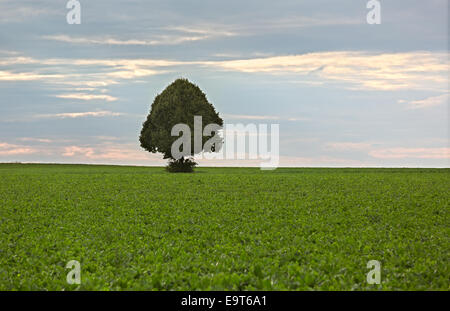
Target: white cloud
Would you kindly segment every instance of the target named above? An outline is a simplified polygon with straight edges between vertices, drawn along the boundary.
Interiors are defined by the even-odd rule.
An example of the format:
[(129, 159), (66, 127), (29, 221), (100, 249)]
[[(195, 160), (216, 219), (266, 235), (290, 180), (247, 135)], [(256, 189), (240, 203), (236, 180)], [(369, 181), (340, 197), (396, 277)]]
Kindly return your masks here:
[(19, 140), (22, 141), (36, 142), (43, 143), (50, 143), (54, 141), (50, 139), (39, 138), (27, 137), (24, 137), (19, 139)]
[(445, 159), (450, 158), (450, 148), (407, 148), (403, 147), (383, 148), (376, 149), (376, 145), (381, 145), (378, 143), (374, 143), (360, 142), (356, 143), (352, 142), (333, 142), (325, 144), (326, 149), (340, 151), (360, 151), (366, 153), (373, 158), (384, 159), (403, 159), (407, 158), (426, 159)]
[(278, 120), (283, 121), (281, 120), (292, 121), (306, 121), (310, 120), (306, 118), (286, 117), (282, 117), (274, 115), (247, 115), (227, 114), (226, 114), (221, 115), (225, 118), (231, 119), (244, 120)]
[(64, 11), (60, 11), (53, 9), (43, 7), (43, 5), (39, 6), (28, 6), (24, 3), (17, 5), (17, 1), (7, 1), (3, 0), (0, 4), (0, 23), (8, 23), (23, 22), (31, 19), (37, 17), (59, 14), (64, 14)]
[(16, 51), (6, 50), (4, 50), (0, 49), (0, 54), (11, 55), (20, 55), (20, 53)]
[(424, 99), (420, 100), (406, 101), (408, 100), (400, 100), (397, 102), (402, 103), (407, 103), (409, 109), (418, 109), (431, 107), (448, 104), (449, 102), (450, 96), (449, 92), (445, 94), (440, 94), (442, 95), (428, 97)]
[[(31, 81), (38, 80), (44, 83), (72, 85), (82, 87), (104, 87), (113, 84), (117, 84), (122, 79), (130, 79), (160, 74), (168, 72), (168, 70), (160, 67), (172, 67), (178, 65), (182, 65), (193, 64), (193, 62), (183, 62), (160, 59), (69, 59), (59, 58), (39, 59), (21, 56), (19, 57), (8, 57), (0, 58), (0, 65), (14, 67), (14, 70), (0, 70), (0, 80), (7, 81)], [(29, 65), (34, 64), (32, 71), (29, 69), (18, 72), (19, 65)], [(64, 71), (66, 74), (54, 74), (55, 71)]]
[(91, 117), (101, 117), (116, 116), (120, 116), (124, 114), (122, 113), (107, 111), (91, 111), (89, 112), (80, 112), (64, 113), (48, 114), (44, 114), (36, 115), (37, 118), (72, 118)]
[(61, 79), (65, 77), (64, 75), (57, 75), (43, 74), (32, 72), (23, 72), (17, 73), (9, 71), (0, 71), (0, 80), (7, 81), (24, 81), (41, 80), (45, 80), (53, 78), (54, 79)]
[(224, 119), (225, 118), (234, 119), (254, 120), (279, 120), (280, 118), (281, 117), (270, 115), (243, 115), (227, 114), (223, 114)]
[(388, 159), (418, 158), (419, 159), (450, 159), (450, 148), (389, 148), (387, 149), (383, 149), (373, 150), (369, 152), (369, 155), (375, 158)]
[(371, 148), (373, 144), (372, 143), (360, 142), (357, 143), (353, 142), (331, 142), (325, 144), (326, 149), (341, 151), (346, 151), (350, 150), (363, 151), (367, 150)]
[(35, 64), (39, 61), (30, 57), (18, 56), (14, 56), (16, 57), (6, 57), (0, 60), (0, 65), (3, 66), (7, 66), (19, 64)]
[[(13, 81), (40, 80), (47, 83), (63, 83), (81, 86), (96, 87), (116, 83), (123, 79), (132, 79), (176, 71), (178, 66), (199, 66), (207, 68), (250, 73), (262, 73), (295, 77), (295, 83), (303, 83), (320, 86), (325, 82), (343, 84), (346, 89), (385, 90), (401, 90), (405, 89), (441, 91), (448, 91), (448, 59), (446, 53), (430, 52), (386, 53), (377, 53), (346, 51), (338, 52), (322, 52), (285, 56), (280, 56), (232, 60), (210, 61), (179, 61), (163, 59), (35, 59), (27, 57), (8, 57), (0, 60), (5, 65), (15, 66), (33, 63), (38, 67), (30, 72), (0, 71), (0, 80)], [(49, 74), (64, 68), (67, 74)], [(429, 100), (439, 101), (444, 97)], [(425, 105), (417, 101), (416, 106)]]
[(42, 37), (43, 39), (69, 43), (74, 44), (114, 45), (156, 46), (159, 45), (176, 45), (184, 43), (204, 40), (221, 37), (235, 36), (236, 33), (224, 30), (216, 30), (213, 28), (199, 28), (197, 25), (197, 28), (184, 26), (175, 26), (173, 27), (165, 27), (164, 29), (173, 33), (164, 33), (155, 35), (149, 39), (126, 39), (108, 36), (98, 36), (82, 37), (70, 36), (62, 34), (58, 35), (47, 35)]
[(31, 154), (37, 152), (37, 150), (33, 148), (26, 146), (12, 144), (6, 143), (0, 143), (0, 156), (14, 155), (18, 155)]
[(119, 162), (122, 163), (143, 163), (155, 165), (161, 165), (166, 164), (167, 161), (163, 159), (162, 155), (158, 154), (151, 154), (141, 149), (135, 144), (104, 143), (88, 146), (79, 146), (75, 145), (66, 147), (63, 148), (61, 155), (65, 157), (74, 159), (78, 161), (91, 163), (94, 162), (106, 163), (104, 162), (115, 163)]
[(118, 98), (112, 96), (101, 94), (95, 94), (77, 93), (74, 93), (70, 94), (63, 94), (55, 95), (55, 97), (60, 98), (68, 99), (89, 100), (94, 100), (98, 99), (108, 101), (116, 101)]
[(448, 76), (448, 59), (446, 53), (424, 52), (394, 53), (376, 53), (345, 51), (340, 52), (321, 52), (297, 55), (222, 61), (210, 62), (204, 62), (204, 65), (215, 66), (228, 71), (238, 71), (250, 73), (267, 73), (281, 75), (290, 75), (294, 74), (305, 79), (310, 83), (314, 81), (325, 81), (347, 84), (348, 88), (357, 89), (389, 90), (410, 89), (447, 90)]

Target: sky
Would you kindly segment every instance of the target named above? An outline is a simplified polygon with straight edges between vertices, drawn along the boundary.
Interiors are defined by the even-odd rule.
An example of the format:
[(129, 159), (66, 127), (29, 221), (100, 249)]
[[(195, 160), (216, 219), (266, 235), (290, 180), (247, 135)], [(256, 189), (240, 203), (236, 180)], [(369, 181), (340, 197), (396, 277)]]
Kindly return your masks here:
[[(295, 0), (199, 1), (81, 0), (81, 24), (67, 24), (67, 0), (0, 0), (0, 162), (81, 163), (135, 165), (165, 165), (162, 155), (148, 153), (139, 146), (139, 134), (155, 96), (177, 78), (186, 78), (199, 86), (227, 124), (279, 124), (280, 166), (311, 167), (450, 167), (449, 108), (448, 0), (381, 0), (381, 24), (368, 24), (366, 18), (369, 11), (366, 0)], [(255, 166), (255, 160), (201, 160), (199, 165), (238, 166)]]

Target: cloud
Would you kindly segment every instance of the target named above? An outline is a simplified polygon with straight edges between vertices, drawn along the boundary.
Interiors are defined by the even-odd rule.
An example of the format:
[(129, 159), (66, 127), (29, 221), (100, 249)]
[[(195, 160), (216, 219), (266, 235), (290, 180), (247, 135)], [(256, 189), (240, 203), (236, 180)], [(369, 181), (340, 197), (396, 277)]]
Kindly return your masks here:
[(386, 53), (379, 54), (375, 53), (350, 51), (321, 52), (296, 55), (210, 62), (205, 62), (204, 65), (216, 66), (228, 71), (237, 71), (249, 73), (265, 73), (281, 75), (295, 74), (301, 76), (310, 81), (325, 80), (347, 84), (350, 89), (389, 90), (412, 89), (447, 90), (449, 64), (446, 53), (430, 52)]
[(4, 50), (0, 49), (0, 54), (13, 55), (19, 55), (20, 53), (16, 51), (8, 50)]
[[(117, 84), (122, 79), (132, 79), (138, 77), (144, 77), (168, 72), (167, 68), (179, 65), (185, 65), (194, 64), (194, 62), (184, 62), (161, 59), (78, 59), (55, 58), (39, 59), (24, 56), (14, 57), (6, 57), (0, 58), (0, 66), (15, 68), (12, 70), (0, 70), (0, 80), (7, 81), (30, 81), (39, 80), (42, 82), (52, 84), (61, 84), (91, 87), (104, 87), (113, 84)], [(53, 74), (61, 71), (65, 72), (65, 74)], [(28, 65), (33, 65), (31, 71)], [(23, 71), (19, 71), (22, 65)]]
[(207, 26), (174, 26), (172, 27), (165, 27), (161, 29), (166, 33), (156, 34), (150, 39), (126, 39), (101, 35), (103, 36), (78, 37), (65, 35), (63, 34), (42, 36), (43, 39), (75, 44), (112, 45), (122, 45), (147, 46), (170, 45), (176, 45), (184, 43), (223, 37), (235, 36), (237, 33), (226, 30), (220, 30), (216, 28)]
[(6, 143), (0, 143), (0, 156), (11, 155), (18, 155), (31, 154), (37, 152), (37, 150), (31, 147), (18, 145)]
[(41, 74), (33, 72), (26, 72), (16, 73), (8, 71), (0, 71), (0, 81), (21, 81), (42, 80), (46, 80), (50, 78), (58, 79), (66, 77), (63, 75), (45, 74)]
[(165, 73), (168, 71), (158, 70), (152, 70), (141, 68), (139, 68), (134, 69), (129, 69), (120, 71), (116, 71), (108, 73), (107, 76), (115, 78), (124, 79), (132, 79), (137, 77), (141, 77), (154, 75), (159, 74)]
[(90, 162), (95, 161), (111, 161), (115, 162), (119, 161), (123, 163), (138, 163), (136, 162), (151, 164), (165, 164), (166, 162), (161, 155), (151, 154), (138, 148), (138, 146), (134, 144), (119, 144), (105, 143), (103, 144), (88, 146), (69, 146), (64, 148), (62, 152), (62, 156), (70, 158), (74, 158), (80, 161), (86, 161)]
[[(30, 57), (18, 56), (14, 56), (16, 57), (6, 57), (0, 60), (0, 65), (3, 66), (9, 66), (19, 64), (35, 64), (39, 61)], [(15, 53), (18, 54), (18, 52)], [(14, 52), (9, 52), (12, 53)]]
[(255, 27), (261, 29), (278, 29), (282, 30), (315, 27), (329, 26), (342, 25), (353, 25), (362, 24), (363, 22), (360, 18), (338, 17), (331, 15), (324, 15), (320, 16), (311, 17), (307, 16), (296, 16), (273, 20), (253, 25), (249, 27)]
[(174, 45), (178, 44), (206, 39), (208, 37), (202, 36), (161, 36), (157, 39), (150, 40), (134, 39), (130, 39), (126, 40), (109, 37), (110, 38), (98, 37), (75, 37), (64, 35), (53, 35), (49, 36), (43, 36), (43, 39), (65, 42), (73, 44), (85, 44), (108, 45), (142, 45), (146, 46), (161, 45)]
[(307, 121), (310, 119), (304, 118), (287, 117), (283, 117), (272, 115), (246, 115), (226, 114), (221, 115), (225, 118), (231, 119), (244, 120), (278, 120), (283, 121), (281, 120), (294, 121)]
[[(97, 80), (87, 80), (83, 79), (79, 80), (72, 80), (68, 79), (66, 80), (62, 80), (54, 81), (54, 83), (59, 84), (73, 86), (79, 86), (86, 87), (90, 88), (90, 91), (92, 91), (99, 87), (105, 87), (111, 85), (118, 84), (119, 82), (115, 80), (109, 79), (104, 79), (96, 81)], [(77, 90), (81, 88), (76, 88), (72, 90)]]
[[(64, 83), (81, 86), (105, 86), (109, 84), (118, 83), (122, 79), (131, 79), (165, 73), (179, 70), (179, 66), (196, 66), (218, 70), (250, 73), (261, 73), (277, 75), (295, 76), (295, 83), (303, 83), (320, 86), (325, 82), (343, 84), (346, 89), (383, 90), (419, 90), (448, 91), (448, 59), (446, 53), (434, 52), (382, 53), (376, 53), (349, 51), (334, 51), (292, 55), (243, 59), (208, 61), (181, 61), (162, 59), (35, 59), (27, 57), (8, 57), (0, 60), (4, 65), (14, 66), (30, 64), (36, 64), (37, 68), (30, 72), (0, 71), (0, 80), (13, 81), (40, 80), (47, 83)], [(63, 69), (68, 73), (64, 75), (54, 75), (55, 70)], [(442, 100), (444, 96), (433, 100)]]
[(340, 151), (359, 151), (367, 153), (370, 157), (381, 159), (402, 159), (406, 158), (427, 159), (450, 159), (450, 148), (406, 148), (400, 147), (392, 148), (374, 149), (374, 145), (380, 145), (375, 143), (360, 142), (356, 143), (350, 142), (333, 142), (325, 144), (326, 149)]
[(392, 148), (386, 149), (373, 150), (369, 152), (369, 155), (375, 158), (386, 159), (398, 159), (407, 158), (430, 159), (450, 159), (450, 148)]
[(19, 139), (19, 140), (22, 141), (36, 142), (41, 143), (50, 143), (54, 141), (50, 139), (37, 138), (29, 137), (24, 137)]
[(440, 95), (436, 96), (428, 97), (424, 99), (420, 100), (409, 101), (405, 100), (400, 100), (397, 102), (402, 103), (407, 103), (409, 109), (419, 109), (432, 107), (447, 104), (449, 103), (450, 93)]
[(356, 143), (352, 142), (331, 142), (325, 144), (326, 149), (341, 151), (355, 150), (359, 151), (363, 151), (371, 148), (373, 144), (371, 143), (360, 142)]
[(36, 17), (53, 15), (58, 14), (64, 14), (63, 11), (59, 11), (54, 9), (47, 8), (40, 6), (27, 6), (22, 3), (20, 5), (16, 5), (18, 1), (7, 1), (3, 0), (0, 4), (0, 23), (11, 23), (28, 21)]
[(224, 119), (225, 118), (234, 119), (254, 120), (278, 120), (281, 118), (277, 116), (265, 115), (243, 115), (227, 114), (223, 114)]
[(112, 96), (100, 94), (95, 94), (77, 93), (74, 93), (70, 94), (63, 94), (55, 95), (55, 97), (67, 99), (71, 99), (88, 100), (94, 100), (98, 99), (108, 101), (116, 101), (118, 98)]
[(41, 118), (71, 118), (92, 117), (102, 117), (115, 116), (119, 116), (123, 115), (123, 113), (107, 111), (93, 111), (89, 112), (76, 112), (68, 113), (46, 114), (42, 114), (36, 115), (36, 117)]
[(121, 138), (114, 136), (95, 136), (95, 138), (101, 141), (117, 141), (121, 140)]
[[(203, 40), (223, 37), (246, 36), (251, 36), (272, 33), (285, 33), (290, 30), (294, 31), (303, 28), (318, 27), (340, 25), (354, 25), (363, 23), (361, 19), (353, 19), (345, 17), (337, 17), (327, 15), (311, 17), (295, 15), (297, 16), (290, 16), (279, 19), (259, 18), (247, 20), (246, 23), (199, 23), (180, 26), (170, 26), (164, 27), (160, 30), (176, 31), (188, 34), (194, 34)], [(166, 34), (167, 39), (174, 40), (170, 35)], [(177, 44), (185, 41), (179, 42), (175, 40)], [(166, 39), (161, 41), (166, 43)]]
[[(70, 99), (74, 99), (87, 101), (92, 100), (103, 100), (111, 102), (119, 99), (106, 93), (108, 91), (105, 87), (118, 84), (125, 80), (131, 80), (148, 76), (160, 74), (168, 72), (167, 68), (183, 63), (161, 59), (90, 59), (80, 58), (76, 59), (56, 58), (46, 58), (40, 59), (22, 56), (14, 57), (2, 57), (0, 54), (0, 65), (4, 67), (0, 72), (0, 81), (22, 82), (31, 81), (38, 81), (51, 87), (61, 92), (67, 91), (67, 93), (52, 95), (59, 98)], [(82, 92), (83, 90), (94, 93), (96, 91), (103, 94), (93, 94), (86, 92)], [(55, 72), (62, 72), (65, 74), (55, 74)], [(73, 92), (79, 90), (80, 92)]]

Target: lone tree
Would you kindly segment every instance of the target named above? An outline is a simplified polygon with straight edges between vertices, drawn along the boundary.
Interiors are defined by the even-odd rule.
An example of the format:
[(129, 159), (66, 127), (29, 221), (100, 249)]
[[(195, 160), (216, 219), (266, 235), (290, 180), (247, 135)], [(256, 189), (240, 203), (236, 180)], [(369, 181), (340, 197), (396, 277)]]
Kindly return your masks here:
[[(177, 79), (164, 90), (161, 94), (157, 95), (152, 104), (150, 112), (144, 124), (140, 134), (140, 143), (141, 147), (150, 152), (154, 153), (159, 152), (163, 154), (165, 159), (169, 159), (167, 170), (171, 172), (192, 172), (196, 164), (192, 158), (196, 153), (214, 151), (215, 152), (219, 151), (221, 144), (214, 144), (205, 150), (205, 143), (211, 138), (203, 135), (205, 127), (209, 124), (216, 124), (221, 127), (223, 126), (223, 121), (219, 116), (212, 104), (208, 102), (205, 94), (201, 91), (199, 87), (185, 79)], [(178, 158), (172, 154), (172, 146), (179, 137), (172, 135), (172, 130), (174, 126), (181, 123), (188, 126), (191, 134), (189, 143), (190, 147), (195, 145), (194, 136), (194, 116), (202, 116), (201, 129), (201, 151), (197, 148), (191, 148), (187, 152), (183, 149), (184, 155)], [(215, 130), (214, 135), (219, 134)]]

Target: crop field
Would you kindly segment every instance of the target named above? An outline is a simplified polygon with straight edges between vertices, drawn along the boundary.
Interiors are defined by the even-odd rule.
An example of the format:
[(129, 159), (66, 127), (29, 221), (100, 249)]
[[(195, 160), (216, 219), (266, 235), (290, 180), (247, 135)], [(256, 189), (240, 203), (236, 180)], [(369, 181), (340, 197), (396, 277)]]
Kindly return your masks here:
[[(272, 171), (262, 171), (257, 168), (197, 168), (194, 174), (172, 174), (165, 172), (163, 168), (79, 165), (0, 164), (0, 290), (449, 290), (450, 228), (450, 169), (366, 169), (282, 168)], [(367, 284), (368, 260), (378, 260), (381, 264), (381, 285)], [(81, 264), (81, 284), (68, 284), (66, 263), (77, 259)]]

